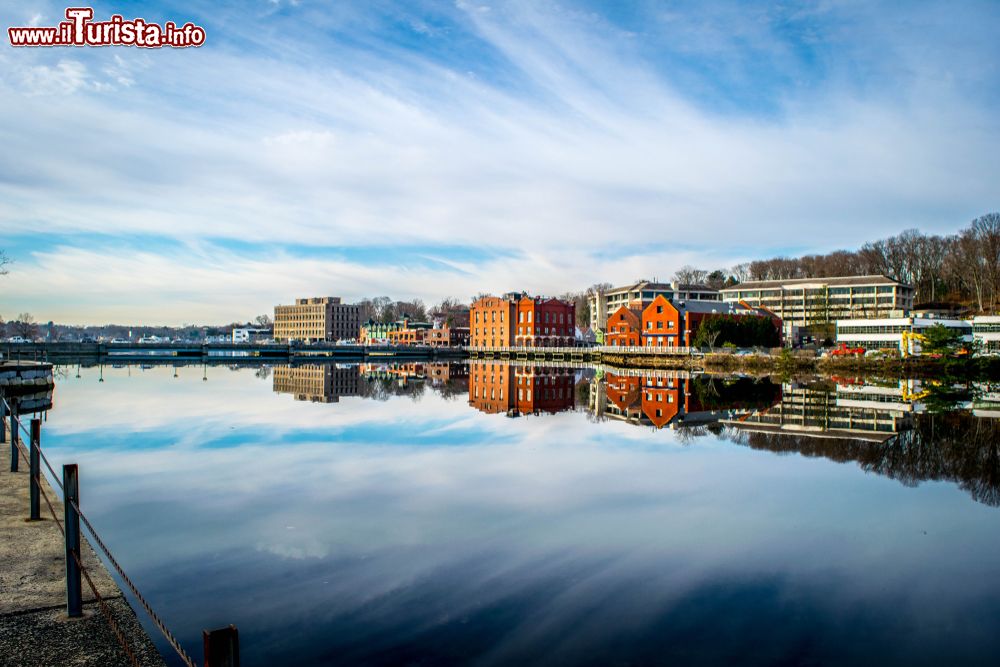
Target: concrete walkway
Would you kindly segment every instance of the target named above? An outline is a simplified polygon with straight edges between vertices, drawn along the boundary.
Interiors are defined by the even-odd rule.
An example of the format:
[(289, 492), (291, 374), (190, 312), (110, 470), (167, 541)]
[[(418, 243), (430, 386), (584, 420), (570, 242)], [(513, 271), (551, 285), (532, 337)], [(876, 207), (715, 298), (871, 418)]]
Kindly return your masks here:
[[(27, 462), (22, 458), (17, 473), (10, 473), (10, 445), (5, 441), (0, 448), (0, 667), (69, 665), (78, 666), (125, 666), (131, 663), (112, 632), (85, 579), (83, 583), (84, 615), (77, 619), (67, 618), (66, 611), (65, 566), (63, 537), (43, 498), (41, 502), (41, 521), (26, 522), (29, 510), (29, 479)], [(133, 652), (143, 666), (164, 666), (164, 662), (116, 584), (85, 539), (82, 546), (82, 560), (93, 581), (123, 633), (130, 640)], [(61, 522), (63, 517), (63, 506), (43, 475), (42, 484)]]

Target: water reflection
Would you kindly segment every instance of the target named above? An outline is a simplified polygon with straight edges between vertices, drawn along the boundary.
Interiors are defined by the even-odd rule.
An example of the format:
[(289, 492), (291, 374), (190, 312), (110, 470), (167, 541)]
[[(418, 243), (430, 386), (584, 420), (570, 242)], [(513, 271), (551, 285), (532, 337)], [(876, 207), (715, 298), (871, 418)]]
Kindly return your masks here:
[(88, 512), (163, 616), (197, 653), (201, 629), (235, 623), (240, 627), (244, 665), (405, 664), (992, 664), (1000, 654), (995, 625), (1000, 606), (1000, 532), (996, 530), (997, 440), (989, 387), (979, 387), (952, 412), (936, 413), (930, 384), (805, 382), (489, 362), (469, 365), (422, 364), (243, 368), (203, 367), (134, 369), (85, 370), (60, 381), (44, 438), (53, 463), (81, 463)]
[(872, 382), (854, 378), (804, 382), (778, 382), (766, 377), (731, 377), (691, 374), (683, 371), (607, 370), (497, 360), (466, 363), (344, 364), (277, 366), (273, 370), (273, 391), (293, 395), (295, 400), (334, 403), (346, 395), (384, 401), (393, 396), (419, 397), (429, 389), (448, 399), (467, 393), (469, 407), (486, 414), (544, 416), (583, 407), (594, 421), (613, 420), (637, 426), (675, 430), (683, 441), (710, 436), (756, 449), (823, 457), (840, 462), (854, 461), (863, 469), (913, 486), (923, 481), (947, 481), (957, 484), (979, 502), (1000, 507), (1000, 394), (988, 385), (956, 386), (910, 379), (891, 382)]

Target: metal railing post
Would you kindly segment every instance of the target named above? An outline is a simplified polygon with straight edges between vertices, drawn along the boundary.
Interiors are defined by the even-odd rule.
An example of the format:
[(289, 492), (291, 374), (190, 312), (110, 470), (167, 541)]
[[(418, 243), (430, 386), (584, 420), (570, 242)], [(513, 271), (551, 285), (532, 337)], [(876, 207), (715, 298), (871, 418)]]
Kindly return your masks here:
[(239, 651), (239, 640), (237, 627), (231, 624), (227, 627), (211, 631), (203, 630), (204, 660), (204, 667), (239, 667), (240, 662)]
[(29, 462), (30, 473), (29, 478), (29, 520), (34, 521), (40, 520), (40, 445), (41, 419), (35, 418), (30, 421), (30, 439)]
[(12, 400), (10, 404), (10, 413), (9, 426), (11, 450), (10, 472), (18, 472), (19, 468), (19, 449), (18, 445), (19, 439), (16, 402)]
[(82, 596), (81, 573), (78, 561), (81, 558), (79, 516), (73, 505), (79, 506), (79, 491), (78, 468), (76, 464), (63, 465), (64, 513), (67, 598), (67, 613), (69, 617), (78, 617), (82, 615)]

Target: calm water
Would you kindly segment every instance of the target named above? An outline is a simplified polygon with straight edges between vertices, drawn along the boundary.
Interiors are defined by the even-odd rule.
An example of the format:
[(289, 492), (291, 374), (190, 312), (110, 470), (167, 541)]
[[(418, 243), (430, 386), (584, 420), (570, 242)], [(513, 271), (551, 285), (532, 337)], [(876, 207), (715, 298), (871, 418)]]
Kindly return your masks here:
[(805, 386), (750, 380), (617, 375), (597, 370), (480, 365), (342, 366), (293, 368), (62, 368), (42, 442), (53, 464), (80, 463), (83, 505), (125, 567), (192, 654), (200, 657), (201, 629), (235, 623), (240, 630), (243, 665), (427, 665), (786, 664), (999, 664), (1000, 653), (1000, 414), (987, 391), (954, 391), (912, 383), (865, 386), (847, 381)]

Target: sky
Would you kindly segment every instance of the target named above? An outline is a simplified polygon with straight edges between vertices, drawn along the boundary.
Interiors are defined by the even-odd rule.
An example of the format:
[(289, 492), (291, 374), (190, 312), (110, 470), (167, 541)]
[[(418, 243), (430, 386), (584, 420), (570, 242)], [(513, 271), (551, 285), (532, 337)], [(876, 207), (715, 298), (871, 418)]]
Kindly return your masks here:
[[(582, 2), (260, 1), (96, 4), (95, 21), (117, 13), (154, 22), (193, 22), (207, 30), (204, 47), (184, 49), (105, 47), (12, 48), (3, 33), (0, 50), (0, 248), (15, 261), (0, 282), (0, 318), (30, 312), (40, 322), (162, 324), (242, 322), (302, 296), (422, 298), (425, 302), (516, 290), (552, 295), (602, 282), (622, 284), (638, 278), (668, 279), (685, 263), (713, 270), (756, 258), (849, 248), (908, 229), (951, 234), (1000, 204), (1000, 2)], [(0, 0), (1, 27), (58, 24), (66, 4)]]

